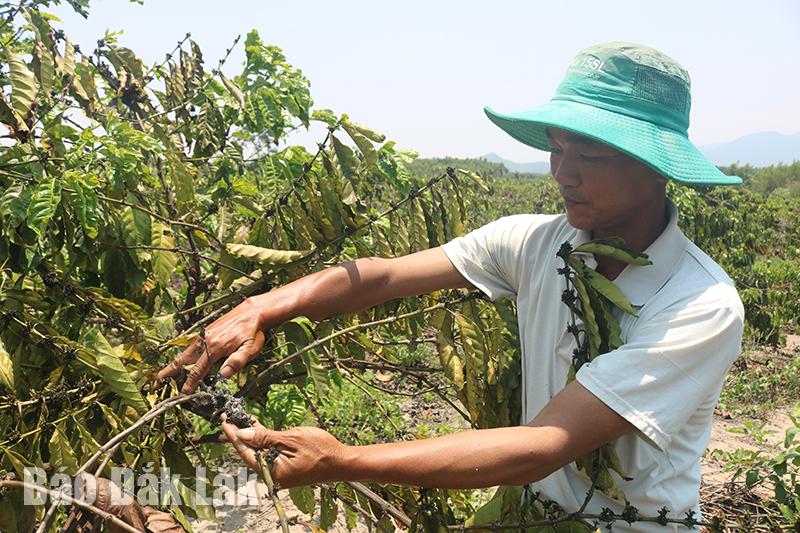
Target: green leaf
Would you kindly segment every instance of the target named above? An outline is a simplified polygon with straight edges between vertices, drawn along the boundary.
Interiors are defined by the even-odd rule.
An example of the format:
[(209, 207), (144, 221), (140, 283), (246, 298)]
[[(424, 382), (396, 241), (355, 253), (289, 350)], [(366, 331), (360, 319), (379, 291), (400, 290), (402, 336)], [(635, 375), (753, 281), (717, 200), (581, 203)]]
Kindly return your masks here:
[(84, 335), (83, 340), (85, 345), (96, 352), (96, 362), (98, 370), (105, 384), (126, 403), (138, 411), (143, 412), (147, 410), (147, 404), (133, 380), (116, 352), (110, 345), (99, 329), (92, 327)]
[(27, 211), (27, 225), (40, 237), (44, 236), (47, 226), (55, 213), (61, 200), (61, 181), (54, 176), (45, 176), (33, 189)]
[(465, 526), (487, 525), (517, 519), (519, 518), (519, 504), (522, 500), (522, 487), (514, 486), (502, 486), (498, 487), (491, 499), (474, 512), (475, 513), (464, 522)]
[[(326, 368), (324, 368), (320, 362), (319, 354), (314, 350), (308, 350), (301, 355), (304, 364), (308, 373), (314, 384), (316, 395), (320, 398), (324, 398), (328, 395), (330, 388), (330, 379)], [(296, 350), (303, 348), (312, 342), (314, 338), (313, 329), (313, 325), (309, 319), (301, 316), (293, 319), (285, 323), (282, 327), (287, 341), (293, 345)]]
[(37, 94), (37, 88), (34, 75), (21, 56), (8, 49), (7, 54), (10, 71), (10, 75), (12, 90), (12, 109), (17, 116), (20, 123), (20, 128), (24, 127), (28, 129), (32, 121), (32, 116)]
[(65, 423), (61, 422), (55, 426), (55, 429), (50, 439), (49, 444), (50, 462), (52, 467), (57, 471), (62, 471), (71, 475), (77, 471), (79, 466), (73, 449), (65, 433)]
[(313, 514), (316, 506), (316, 500), (313, 488), (309, 486), (304, 486), (300, 487), (296, 487), (288, 489), (291, 500), (300, 511), (311, 516)]
[(795, 426), (788, 428), (785, 433), (785, 437), (784, 444), (785, 448), (789, 448), (793, 442), (796, 436), (800, 431), (800, 426), (796, 425)]
[(160, 248), (165, 248), (168, 250), (152, 250), (151, 254), (152, 258), (152, 269), (156, 279), (162, 287), (167, 287), (178, 263), (178, 254), (168, 249), (173, 249), (176, 245), (174, 236), (169, 228), (159, 221), (153, 220), (151, 223), (151, 245)]
[(584, 277), (587, 284), (601, 294), (612, 303), (627, 313), (635, 316), (636, 311), (628, 300), (616, 285), (615, 285), (604, 276), (596, 271), (587, 267), (581, 260), (576, 257), (571, 255), (566, 260), (576, 273)]
[(629, 249), (621, 238), (615, 237), (604, 239), (599, 239), (587, 242), (576, 247), (573, 253), (589, 253), (603, 256), (607, 256), (629, 264), (640, 266), (644, 266), (652, 264), (646, 254)]
[(31, 188), (20, 182), (12, 185), (5, 190), (0, 197), (0, 215), (14, 219), (15, 226), (25, 221), (31, 197)]
[(328, 109), (317, 109), (312, 112), (311, 119), (327, 123), (329, 126), (334, 127), (338, 124), (338, 120), (335, 114), (332, 110)]
[(244, 244), (227, 243), (226, 250), (232, 255), (254, 261), (262, 265), (283, 265), (295, 262), (304, 258), (311, 254), (314, 250), (297, 251), (268, 249)]
[(586, 331), (587, 339), (590, 349), (589, 357), (590, 361), (594, 357), (599, 354), (601, 341), (600, 330), (591, 303), (589, 294), (582, 278), (579, 275), (571, 280), (579, 298), (583, 315), (582, 317)]
[(33, 465), (30, 460), (9, 448), (2, 447), (0, 449), (8, 462), (10, 466), (17, 475), (19, 479), (24, 479), (24, 475), (26, 467), (34, 466)]
[(15, 381), (13, 360), (12, 360), (10, 355), (6, 349), (2, 339), (0, 339), (0, 382), (9, 392), (13, 393), (15, 389)]
[(38, 40), (43, 40), (48, 46), (53, 44), (53, 41), (50, 35), (51, 27), (42, 12), (33, 9), (25, 8), (22, 10), (26, 19), (30, 24), (34, 34)]
[(302, 354), (302, 359), (308, 373), (314, 384), (314, 389), (317, 397), (323, 399), (328, 396), (330, 389), (330, 379), (326, 368), (321, 364), (319, 354), (314, 350), (308, 350)]
[(87, 429), (85, 421), (79, 421), (73, 415), (73, 421), (75, 422), (75, 426), (80, 436), (79, 444), (81, 449), (81, 461), (85, 461), (95, 453), (100, 447), (91, 432)]
[(322, 529), (327, 531), (335, 523), (338, 512), (338, 506), (336, 501), (332, 495), (330, 489), (324, 488), (322, 491), (321, 499), (320, 520), (320, 526)]

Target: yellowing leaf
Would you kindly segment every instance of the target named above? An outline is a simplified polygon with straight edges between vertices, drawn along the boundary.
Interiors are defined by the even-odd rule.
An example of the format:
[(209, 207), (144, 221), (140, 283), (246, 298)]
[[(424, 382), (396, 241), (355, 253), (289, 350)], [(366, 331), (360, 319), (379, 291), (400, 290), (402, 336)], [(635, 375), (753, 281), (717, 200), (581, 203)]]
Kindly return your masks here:
[(617, 237), (613, 237), (606, 239), (598, 239), (582, 244), (575, 248), (574, 252), (582, 252), (611, 257), (618, 260), (631, 264), (639, 266), (644, 266), (652, 264), (647, 255), (627, 248), (624, 241)]
[(237, 257), (241, 257), (258, 263), (264, 265), (282, 265), (292, 263), (306, 257), (311, 254), (313, 250), (296, 251), (268, 249), (245, 244), (228, 243), (225, 248), (229, 253)]
[(64, 431), (64, 421), (56, 426), (49, 442), (50, 462), (53, 468), (57, 471), (62, 471), (69, 474), (73, 474), (77, 471), (78, 467), (77, 459), (74, 452)]
[(347, 129), (348, 128), (357, 132), (372, 141), (377, 143), (381, 143), (385, 141), (385, 135), (376, 132), (370, 129), (363, 125), (349, 121), (344, 116), (342, 125)]
[(27, 225), (38, 235), (42, 237), (61, 200), (61, 180), (53, 176), (45, 176), (38, 184), (34, 186), (27, 212)]
[(170, 172), (175, 190), (175, 195), (179, 203), (185, 204), (191, 202), (194, 198), (194, 178), (192, 168), (185, 163), (179, 156), (170, 153), (166, 156), (169, 163)]
[(42, 92), (45, 97), (49, 97), (54, 85), (55, 73), (55, 63), (53, 55), (43, 42), (37, 41), (34, 50), (39, 63), (38, 76)]
[(8, 391), (13, 392), (15, 388), (15, 380), (13, 362), (1, 339), (0, 340), (0, 382)]
[(175, 271), (178, 261), (178, 257), (176, 253), (171, 251), (176, 245), (174, 237), (168, 227), (159, 221), (153, 220), (151, 223), (151, 245), (155, 247), (164, 249), (152, 251), (152, 268), (157, 280), (162, 287), (168, 286), (170, 280)]
[(333, 143), (336, 156), (343, 174), (350, 179), (358, 179), (358, 161), (350, 148), (334, 136), (331, 136)]
[(37, 88), (34, 75), (22, 57), (9, 49), (7, 54), (10, 71), (11, 84), (12, 88), (12, 108), (20, 123), (20, 128), (24, 126), (27, 130), (30, 124), (37, 93)]
[(66, 38), (65, 50), (63, 58), (60, 61), (59, 67), (61, 72), (62, 77), (72, 78), (74, 76), (76, 67), (74, 47), (70, 40)]
[(246, 101), (244, 95), (237, 85), (220, 72), (219, 75), (222, 80), (223, 84), (228, 90), (231, 94), (236, 100), (240, 109), (244, 109)]
[(363, 155), (368, 164), (373, 165), (377, 164), (378, 155), (376, 150), (371, 141), (358, 129), (348, 122), (343, 121), (342, 126), (348, 135), (349, 135)]

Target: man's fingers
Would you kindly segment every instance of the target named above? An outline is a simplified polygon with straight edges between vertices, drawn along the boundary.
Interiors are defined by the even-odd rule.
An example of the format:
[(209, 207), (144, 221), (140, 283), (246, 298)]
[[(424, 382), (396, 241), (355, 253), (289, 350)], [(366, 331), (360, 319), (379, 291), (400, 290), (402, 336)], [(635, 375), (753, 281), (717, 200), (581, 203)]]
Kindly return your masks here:
[(264, 344), (264, 334), (261, 332), (258, 333), (253, 341), (248, 341), (243, 344), (224, 361), (219, 373), (222, 377), (228, 379), (243, 368), (258, 352)]
[(189, 372), (186, 380), (181, 390), (182, 394), (191, 394), (196, 388), (203, 378), (207, 375), (213, 364), (213, 362), (209, 356), (201, 355)]
[(177, 376), (184, 366), (194, 363), (198, 358), (200, 354), (200, 344), (199, 339), (195, 339), (187, 348), (172, 360), (169, 364), (159, 371), (157, 377), (158, 381), (171, 377)]
[(255, 449), (239, 439), (237, 436), (238, 427), (233, 424), (225, 422), (225, 418), (223, 414), (222, 429), (228, 440), (234, 447), (239, 454), (255, 472), (260, 472), (260, 468), (255, 453)]
[(239, 429), (236, 434), (238, 439), (254, 449), (265, 449), (271, 446), (277, 445), (277, 441), (276, 437), (278, 432), (268, 430), (262, 427), (254, 426), (255, 427)]

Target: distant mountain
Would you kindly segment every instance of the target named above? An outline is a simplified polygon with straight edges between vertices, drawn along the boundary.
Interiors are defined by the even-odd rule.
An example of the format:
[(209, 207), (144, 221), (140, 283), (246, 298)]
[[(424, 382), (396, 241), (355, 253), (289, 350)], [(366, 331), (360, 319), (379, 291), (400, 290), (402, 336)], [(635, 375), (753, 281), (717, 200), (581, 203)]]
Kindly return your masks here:
[(495, 163), (503, 163), (509, 171), (513, 172), (539, 174), (547, 174), (550, 170), (550, 166), (549, 162), (539, 162), (521, 163), (515, 162), (505, 159), (494, 153), (490, 153), (480, 157), (487, 161)]
[(783, 134), (776, 132), (762, 132), (747, 135), (732, 141), (701, 146), (699, 148), (715, 165), (727, 165), (737, 162), (744, 164), (750, 164), (757, 167), (774, 165), (780, 163), (791, 163), (796, 160), (800, 160), (800, 132), (792, 134)]

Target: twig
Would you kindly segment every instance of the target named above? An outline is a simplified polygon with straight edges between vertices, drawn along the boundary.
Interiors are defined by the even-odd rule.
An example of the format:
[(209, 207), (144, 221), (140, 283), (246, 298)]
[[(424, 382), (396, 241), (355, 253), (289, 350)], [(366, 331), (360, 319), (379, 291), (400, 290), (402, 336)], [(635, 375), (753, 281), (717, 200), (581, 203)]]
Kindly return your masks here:
[(171, 60), (173, 55), (180, 50), (185, 42), (190, 39), (192, 33), (186, 33), (184, 37), (180, 40), (172, 51), (166, 54), (165, 60), (159, 64), (155, 64), (148, 69), (145, 73), (142, 80), (143, 84), (142, 89), (149, 83), (151, 76), (154, 72), (160, 72), (163, 67)]
[(238, 43), (241, 37), (239, 34), (234, 40), (230, 48), (226, 49), (226, 54), (220, 59), (216, 68), (211, 71), (211, 76), (207, 77), (204, 82), (198, 90), (187, 98), (182, 102), (171, 108), (143, 117), (144, 120), (149, 121), (176, 111), (188, 105), (207, 88), (210, 83), (221, 70), (222, 67), (230, 55), (233, 49)]
[(384, 346), (410, 345), (414, 345), (422, 343), (436, 343), (436, 337), (426, 337), (428, 338), (414, 339), (404, 339), (392, 340), (388, 341), (376, 338), (372, 338), (371, 342), (377, 345)]
[(260, 451), (255, 452), (260, 468), (260, 474), (267, 487), (269, 494), (279, 518), (281, 529), (283, 533), (289, 533), (288, 520), (284, 509), (277, 495), (277, 489), (269, 471), (269, 463)]
[[(98, 449), (76, 472), (76, 476), (86, 471), (103, 453), (107, 453), (109, 458), (113, 452), (125, 439), (125, 438), (147, 422), (159, 416), (170, 409), (179, 405), (208, 394), (205, 392), (198, 392), (188, 395), (181, 395), (167, 399), (155, 405), (137, 421), (111, 439)], [(36, 533), (43, 533), (54, 513), (57, 505), (55, 501), (48, 510)]]
[(169, 398), (155, 405), (136, 422), (118, 434), (97, 450), (77, 471), (76, 475), (85, 471), (104, 453), (108, 452), (116, 445), (121, 442), (130, 434), (150, 420), (159, 416), (170, 409), (179, 405), (210, 394), (206, 392), (196, 392), (189, 395), (181, 395)]
[(395, 529), (393, 527), (387, 526), (381, 523), (380, 520), (374, 517), (372, 512), (364, 509), (356, 502), (340, 494), (334, 486), (335, 497), (360, 514), (367, 520), (369, 520), (374, 526), (387, 533), (394, 533)]
[(48, 495), (56, 502), (62, 500), (82, 508), (99, 516), (105, 521), (109, 521), (118, 527), (130, 533), (146, 533), (141, 530), (137, 529), (111, 514), (96, 507), (82, 500), (71, 497), (54, 490), (27, 482), (14, 480), (4, 480), (0, 482), (0, 487), (23, 488), (36, 491)]
[[(627, 522), (624, 516), (617, 514), (570, 513), (559, 517), (536, 520), (524, 523), (506, 524), (495, 524), (468, 526), (464, 525), (456, 525), (446, 526), (449, 531), (498, 531), (530, 528), (540, 526), (552, 526), (560, 523), (576, 521), (589, 525), (591, 521), (611, 522), (619, 520)], [(640, 522), (654, 523), (665, 526), (670, 523), (688, 526), (688, 520), (684, 519), (660, 517), (637, 517), (631, 523)], [(692, 520), (692, 524), (710, 528), (713, 531), (718, 531), (718, 525), (714, 522)]]
[[(455, 303), (460, 303), (477, 297), (476, 292), (451, 302), (441, 302), (429, 307), (369, 322), (357, 324), (343, 329), (321, 338), (309, 344), (271, 365), (264, 370), (258, 373), (253, 383), (256, 383), (277, 368), (286, 364), (296, 359), (306, 352), (316, 348), (321, 345), (338, 337), (358, 330), (377, 326), (392, 323), (421, 314), (429, 313)], [(243, 394), (246, 394), (247, 390), (243, 390)]]
[(382, 511), (391, 516), (406, 527), (411, 527), (411, 519), (402, 512), (360, 482), (344, 482), (355, 491), (368, 499), (379, 507)]
[[(182, 226), (196, 230), (211, 238), (215, 243), (221, 247), (221, 242), (215, 235), (204, 228), (187, 222), (172, 220), (142, 206), (113, 198), (97, 193), (96, 195), (98, 199), (108, 202), (129, 207), (145, 213), (169, 225)], [(63, 190), (67, 190), (65, 187)]]
[(130, 249), (138, 249), (162, 251), (166, 251), (180, 254), (192, 257), (198, 257), (211, 262), (222, 268), (228, 269), (241, 275), (252, 281), (258, 281), (258, 279), (243, 271), (230, 265), (221, 262), (207, 255), (194, 251), (186, 250), (176, 247), (162, 247), (147, 245), (128, 245), (121, 248)]
[[(386, 407), (368, 390), (354, 380), (345, 373), (340, 373), (344, 379), (348, 381), (371, 398), (374, 403), (381, 409), (386, 419), (399, 435), (408, 434), (407, 432), (400, 429), (391, 417)], [(341, 367), (337, 365), (337, 369), (341, 371)]]

